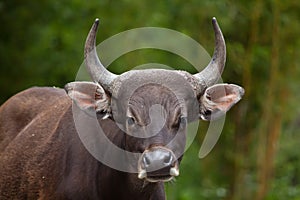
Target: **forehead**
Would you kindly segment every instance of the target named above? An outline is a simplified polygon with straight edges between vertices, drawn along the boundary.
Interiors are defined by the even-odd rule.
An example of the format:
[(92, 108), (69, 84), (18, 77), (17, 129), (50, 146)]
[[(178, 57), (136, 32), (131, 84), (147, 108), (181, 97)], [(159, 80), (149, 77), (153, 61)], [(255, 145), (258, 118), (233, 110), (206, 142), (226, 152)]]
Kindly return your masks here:
[(135, 116), (135, 117), (139, 116), (141, 117), (148, 118), (152, 114), (156, 118), (162, 118), (167, 117), (171, 115), (178, 115), (184, 111), (184, 102), (177, 97), (170, 89), (158, 84), (147, 84), (140, 87), (136, 90), (130, 98), (128, 102), (128, 108), (127, 115)]
[(146, 70), (135, 70), (127, 72), (121, 75), (118, 80), (116, 80), (113, 84), (114, 93), (112, 95), (115, 99), (122, 100), (128, 100), (132, 97), (134, 93), (142, 88), (146, 89), (146, 85), (154, 85), (158, 88), (166, 88), (173, 93), (179, 98), (190, 98), (195, 96), (195, 93), (191, 85), (187, 80), (187, 78), (178, 73), (178, 71), (167, 70), (159, 69), (150, 69)]
[(151, 83), (147, 83), (149, 84), (145, 84), (140, 87), (139, 87), (134, 91), (133, 92), (129, 99), (129, 105), (141, 104), (150, 105), (159, 104), (163, 105), (167, 103), (180, 104), (180, 100), (173, 91), (169, 88), (168, 88), (161, 84)]
[(169, 104), (170, 108), (178, 104), (182, 108), (182, 112), (187, 113), (187, 107), (193, 102), (192, 104), (195, 105), (195, 101), (197, 101), (194, 89), (184, 76), (183, 76), (176, 71), (168, 70), (162, 70), (154, 69), (152, 70), (141, 70), (131, 71), (122, 75), (119, 80), (114, 83), (114, 88), (116, 92), (112, 94), (112, 106), (120, 112), (126, 113), (129, 106), (140, 106), (144, 105), (149, 106), (156, 104), (161, 104), (165, 105)]

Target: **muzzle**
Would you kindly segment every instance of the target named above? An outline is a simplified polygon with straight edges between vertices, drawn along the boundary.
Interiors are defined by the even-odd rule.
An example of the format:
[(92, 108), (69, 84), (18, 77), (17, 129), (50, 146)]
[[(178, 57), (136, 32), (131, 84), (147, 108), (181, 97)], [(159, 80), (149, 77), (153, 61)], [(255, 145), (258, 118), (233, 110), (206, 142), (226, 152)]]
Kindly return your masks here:
[(179, 175), (179, 166), (177, 159), (174, 154), (171, 150), (161, 146), (157, 146), (151, 148), (144, 151), (139, 160), (138, 167), (138, 178), (140, 179), (144, 179), (150, 182), (157, 182), (161, 181), (166, 182), (172, 180), (174, 177)]

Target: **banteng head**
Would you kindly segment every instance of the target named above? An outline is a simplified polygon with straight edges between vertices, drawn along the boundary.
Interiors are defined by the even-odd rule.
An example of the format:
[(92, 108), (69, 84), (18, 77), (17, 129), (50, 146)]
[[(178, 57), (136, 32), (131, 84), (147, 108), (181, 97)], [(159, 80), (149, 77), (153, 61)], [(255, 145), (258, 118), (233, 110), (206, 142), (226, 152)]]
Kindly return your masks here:
[(185, 147), (186, 133), (187, 123), (197, 120), (200, 118), (204, 120), (213, 120), (223, 115), (236, 103), (240, 100), (244, 92), (242, 88), (236, 85), (230, 84), (216, 84), (220, 78), (224, 68), (226, 56), (226, 49), (224, 39), (215, 17), (212, 21), (215, 34), (215, 48), (213, 57), (207, 67), (199, 73), (193, 75), (183, 71), (157, 69), (133, 70), (120, 75), (116, 75), (108, 71), (101, 63), (97, 55), (95, 43), (99, 20), (97, 19), (91, 29), (87, 38), (85, 46), (85, 60), (88, 71), (94, 82), (75, 82), (65, 85), (69, 95), (74, 101), (78, 107), (87, 112), (92, 112), (103, 113), (102, 118), (109, 118), (115, 121), (118, 125), (126, 134), (124, 137), (124, 150), (141, 154), (136, 164), (138, 172), (135, 178), (144, 179), (150, 182), (165, 181), (171, 180), (175, 176), (179, 176), (179, 166)]

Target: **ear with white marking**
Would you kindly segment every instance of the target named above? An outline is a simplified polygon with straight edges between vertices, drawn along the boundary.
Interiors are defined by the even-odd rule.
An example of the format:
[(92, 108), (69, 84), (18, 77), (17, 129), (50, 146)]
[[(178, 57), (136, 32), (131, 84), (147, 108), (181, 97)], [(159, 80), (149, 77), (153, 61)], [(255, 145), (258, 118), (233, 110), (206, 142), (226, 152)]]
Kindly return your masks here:
[(213, 120), (217, 119), (222, 116), (235, 104), (240, 100), (244, 93), (244, 89), (242, 87), (232, 84), (216, 84), (206, 89), (200, 100), (200, 115), (201, 119), (206, 120)]
[(103, 88), (97, 83), (89, 82), (73, 82), (66, 84), (64, 88), (69, 96), (76, 104), (80, 109), (88, 113), (93, 112), (101, 113), (105, 113), (107, 114), (103, 117), (109, 117), (111, 111), (110, 104), (110, 99), (109, 95), (107, 95)]

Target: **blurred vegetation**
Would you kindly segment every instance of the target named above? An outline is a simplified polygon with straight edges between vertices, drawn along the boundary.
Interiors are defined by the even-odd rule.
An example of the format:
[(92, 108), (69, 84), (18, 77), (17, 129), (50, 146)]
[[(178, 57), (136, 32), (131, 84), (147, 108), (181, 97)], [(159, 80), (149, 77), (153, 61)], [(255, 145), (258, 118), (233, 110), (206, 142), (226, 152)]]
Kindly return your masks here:
[[(226, 123), (221, 137), (213, 151), (205, 158), (200, 160), (197, 156), (208, 124), (202, 123), (197, 138), (186, 154), (182, 163), (181, 174), (175, 184), (167, 184), (168, 200), (224, 199), (237, 200), (262, 200), (300, 199), (300, 159), (298, 147), (300, 143), (299, 129), (300, 125), (299, 83), (300, 71), (300, 28), (299, 24), (300, 14), (300, 1), (293, 0), (281, 1), (277, 0), (231, 1), (192, 0), (186, 1), (175, 0), (159, 1), (139, 1), (121, 0), (117, 1), (103, 0), (94, 1), (66, 0), (55, 1), (45, 0), (38, 1), (10, 0), (0, 0), (0, 22), (1, 26), (0, 37), (0, 104), (14, 94), (31, 86), (54, 86), (63, 87), (66, 83), (74, 80), (78, 69), (83, 60), (83, 47), (88, 30), (96, 17), (100, 18), (101, 26), (98, 36), (98, 43), (119, 32), (134, 28), (148, 26), (165, 27), (185, 33), (199, 42), (212, 54), (214, 42), (211, 20), (213, 16), (217, 17), (227, 43), (227, 66), (223, 75), (224, 82), (240, 84), (247, 90), (242, 101), (228, 113)], [(177, 68), (187, 66), (187, 62), (165, 52), (152, 50), (140, 50), (121, 57), (108, 68), (115, 73), (126, 71), (137, 65), (152, 62), (162, 63)]]

